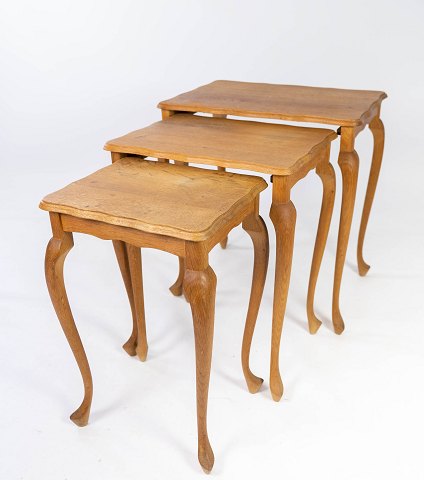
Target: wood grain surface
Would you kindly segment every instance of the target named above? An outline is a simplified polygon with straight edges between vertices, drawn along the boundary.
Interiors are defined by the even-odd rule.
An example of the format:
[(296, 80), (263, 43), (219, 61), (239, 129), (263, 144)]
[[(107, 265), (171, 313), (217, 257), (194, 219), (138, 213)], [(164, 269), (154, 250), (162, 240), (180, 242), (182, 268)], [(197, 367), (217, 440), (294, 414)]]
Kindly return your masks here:
[(355, 90), (288, 85), (218, 80), (159, 103), (158, 108), (165, 110), (212, 113), (240, 116), (269, 118), (293, 121), (312, 122), (345, 126), (352, 126), (361, 125), (367, 115), (373, 108), (378, 107), (387, 95), (381, 91)]
[(253, 171), (270, 174), (289, 175), (307, 165), (315, 150), (323, 148), (336, 138), (336, 133), (330, 129), (309, 128), (258, 122), (206, 117), (188, 114), (175, 114), (166, 119), (106, 143), (105, 149), (109, 151), (176, 160), (184, 162), (205, 164)]
[(257, 177), (147, 161), (141, 159), (126, 157), (60, 190), (45, 197), (39, 207), (45, 210), (77, 217), (135, 229), (146, 232), (171, 236), (182, 239), (196, 241), (207, 239), (240, 213), (249, 204), (253, 201), (258, 193), (266, 188), (266, 182), (261, 178)]

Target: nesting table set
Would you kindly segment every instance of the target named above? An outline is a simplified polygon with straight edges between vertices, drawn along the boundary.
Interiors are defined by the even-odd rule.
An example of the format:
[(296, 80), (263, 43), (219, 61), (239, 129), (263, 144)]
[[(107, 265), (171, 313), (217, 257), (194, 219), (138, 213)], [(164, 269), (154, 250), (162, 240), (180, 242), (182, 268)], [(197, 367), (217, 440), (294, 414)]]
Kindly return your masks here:
[[(208, 252), (219, 243), (225, 248), (228, 233), (240, 223), (253, 241), (254, 263), (251, 292), (241, 352), (243, 372), (250, 392), (257, 393), (263, 381), (249, 369), (249, 354), (268, 267), (268, 235), (264, 221), (259, 215), (259, 194), (268, 185), (261, 177), (225, 172), (226, 168), (246, 170), (255, 173), (271, 175), (272, 199), (270, 214), (276, 237), (276, 257), (271, 341), (270, 388), (273, 399), (279, 401), (283, 394), (283, 385), (279, 369), (279, 350), (290, 279), (296, 218), (296, 210), (291, 200), (291, 188), (314, 169), (324, 185), (321, 210), (311, 267), (306, 306), (309, 331), (315, 334), (321, 324), (314, 312), (314, 294), (334, 207), (335, 173), (330, 161), (330, 144), (338, 135), (332, 130), (225, 118), (229, 115), (337, 125), (340, 136), (339, 164), (342, 174), (342, 202), (334, 277), (332, 316), (335, 333), (343, 333), (344, 324), (339, 305), (340, 289), (356, 194), (359, 159), (354, 147), (356, 135), (368, 125), (374, 137), (374, 147), (370, 173), (359, 233), (357, 254), (359, 274), (364, 276), (369, 268), (363, 258), (363, 242), (380, 170), (384, 144), (384, 128), (380, 118), (381, 101), (386, 97), (385, 92), (335, 89), (225, 81), (217, 81), (160, 103), (163, 120), (108, 142), (104, 148), (112, 153), (112, 164), (44, 198), (40, 206), (49, 212), (53, 234), (46, 251), (46, 279), (52, 302), (82, 374), (85, 391), (83, 403), (70, 417), (78, 426), (88, 424), (93, 389), (90, 368), (67, 299), (63, 276), (63, 266), (66, 255), (73, 245), (72, 232), (82, 232), (112, 241), (131, 306), (133, 321), (133, 330), (123, 349), (145, 361), (148, 347), (146, 334), (140, 248), (155, 248), (177, 255), (179, 259), (179, 275), (171, 290), (176, 296), (184, 293), (191, 306), (195, 336), (198, 438), (198, 459), (205, 472), (212, 471), (214, 456), (208, 439), (206, 418), (212, 350), (216, 277), (208, 261)], [(191, 163), (215, 166), (217, 171), (190, 166)]]

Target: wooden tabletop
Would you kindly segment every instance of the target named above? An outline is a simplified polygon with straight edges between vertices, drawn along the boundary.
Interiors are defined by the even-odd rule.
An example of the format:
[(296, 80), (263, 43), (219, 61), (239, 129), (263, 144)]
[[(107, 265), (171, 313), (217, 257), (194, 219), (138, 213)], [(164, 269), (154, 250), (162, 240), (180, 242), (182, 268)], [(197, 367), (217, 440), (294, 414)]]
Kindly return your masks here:
[(113, 152), (128, 153), (187, 162), (213, 165), (279, 175), (289, 175), (296, 172), (309, 162), (316, 151), (326, 147), (338, 135), (330, 129), (308, 128), (267, 123), (208, 117), (181, 113), (106, 143), (105, 149)]
[(207, 169), (167, 164), (126, 157), (45, 197), (39, 207), (44, 210), (136, 229), (145, 232), (166, 235), (186, 240), (198, 241), (205, 240), (227, 224), (228, 220), (238, 215), (268, 184), (260, 177), (207, 170)]
[(367, 118), (387, 95), (380, 91), (354, 90), (257, 83), (218, 80), (211, 83), (159, 103), (158, 107), (166, 110), (198, 112), (279, 119), (291, 121), (311, 122), (345, 126), (353, 126), (362, 125)]

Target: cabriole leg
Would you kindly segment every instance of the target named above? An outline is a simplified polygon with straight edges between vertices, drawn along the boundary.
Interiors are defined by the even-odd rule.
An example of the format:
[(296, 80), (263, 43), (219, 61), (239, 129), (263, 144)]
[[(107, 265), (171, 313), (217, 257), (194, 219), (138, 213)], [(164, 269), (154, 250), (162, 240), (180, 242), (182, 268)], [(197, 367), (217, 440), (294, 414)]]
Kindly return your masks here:
[(353, 129), (346, 130), (342, 126), (341, 133), (341, 148), (338, 161), (342, 174), (342, 202), (336, 256), (336, 260), (334, 278), (332, 315), (335, 334), (341, 334), (344, 329), (344, 324), (342, 316), (340, 312), (340, 290), (348, 243), (351, 226), (356, 194), (359, 163), (359, 158), (354, 148), (354, 134)]
[(290, 200), (290, 190), (287, 177), (274, 177), (273, 184), (273, 200), (270, 212), (270, 217), (274, 225), (276, 237), (276, 258), (274, 292), (271, 348), (270, 385), (272, 397), (275, 401), (279, 401), (283, 394), (283, 384), (281, 378), (279, 366), (279, 357), (281, 336), (287, 301), (290, 280), (294, 241), (294, 237), (296, 218), (296, 210), (293, 204)]
[(128, 255), (129, 270), (130, 270), (134, 301), (137, 323), (137, 338), (136, 353), (141, 361), (145, 361), (147, 356), (148, 346), (147, 341), (145, 320), (144, 301), (141, 256), (141, 249), (130, 244), (126, 244)]
[(269, 244), (267, 228), (262, 218), (256, 212), (245, 219), (242, 225), (244, 230), (248, 233), (252, 240), (254, 249), (254, 262), (251, 291), (249, 303), (243, 338), (241, 357), (243, 371), (249, 391), (252, 393), (258, 392), (263, 381), (263, 379), (256, 376), (251, 372), (249, 364), (250, 350), (258, 313), (263, 293), (265, 283), (268, 264), (269, 252)]
[(335, 192), (335, 174), (333, 166), (329, 162), (325, 162), (316, 167), (316, 172), (322, 181), (323, 187), (323, 195), (322, 204), (312, 261), (309, 282), (307, 298), (307, 315), (310, 334), (315, 334), (321, 325), (321, 321), (316, 316), (314, 312), (314, 300), (316, 285), (321, 264), (328, 236), (334, 204)]
[(207, 406), (213, 342), (216, 278), (215, 274), (207, 262), (200, 262), (196, 260), (190, 260), (185, 273), (184, 284), (184, 290), (192, 311), (195, 342), (196, 366), (197, 423), (198, 427), (198, 460), (205, 472), (209, 473), (212, 469), (214, 462), (214, 455), (209, 440), (207, 430)]
[(50, 218), (52, 227), (53, 235), (47, 246), (45, 260), (45, 273), (47, 285), (51, 300), (62, 328), (64, 332), (75, 358), (82, 376), (84, 387), (84, 397), (80, 407), (69, 417), (76, 425), (81, 427), (87, 425), (89, 418), (93, 392), (93, 386), (91, 373), (87, 358), (71, 311), (65, 287), (63, 273), (64, 262), (67, 255), (73, 246), (73, 238), (72, 233), (63, 231), (61, 223), (60, 215), (56, 213), (50, 213)]
[(137, 336), (137, 318), (135, 308), (131, 278), (129, 267), (127, 250), (125, 242), (117, 240), (113, 240), (113, 244), (116, 256), (124, 283), (130, 305), (133, 323), (132, 332), (129, 338), (122, 347), (131, 356), (136, 356)]
[(371, 167), (364, 204), (361, 221), (358, 240), (357, 251), (357, 255), (358, 271), (361, 276), (365, 276), (370, 267), (363, 259), (363, 247), (365, 235), (372, 206), (376, 189), (382, 162), (385, 135), (383, 123), (379, 117), (375, 117), (371, 122), (369, 126), (374, 138), (374, 144)]

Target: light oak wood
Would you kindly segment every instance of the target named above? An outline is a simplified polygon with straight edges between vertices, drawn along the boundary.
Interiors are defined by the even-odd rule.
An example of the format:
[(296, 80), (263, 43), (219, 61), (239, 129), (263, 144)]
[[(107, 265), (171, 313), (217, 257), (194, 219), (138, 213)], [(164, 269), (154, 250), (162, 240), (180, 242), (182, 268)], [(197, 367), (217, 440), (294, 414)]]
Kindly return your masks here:
[[(196, 117), (192, 115), (179, 114), (170, 116), (165, 120), (106, 143), (105, 149), (116, 152), (137, 154), (145, 156), (162, 157), (188, 162), (204, 163), (227, 167), (247, 169), (265, 173), (288, 175), (301, 178), (311, 169), (315, 168), (320, 154), (336, 136), (334, 132), (326, 129), (310, 129), (252, 122), (228, 120), (223, 118)], [(183, 265), (180, 260), (180, 271), (177, 280), (171, 288), (174, 294), (182, 294)], [(279, 312), (284, 311), (285, 308), (275, 310)]]
[(313, 304), (315, 295), (315, 289), (329, 231), (334, 204), (335, 194), (335, 172), (330, 162), (323, 162), (317, 166), (316, 171), (322, 182), (323, 186), (323, 198), (320, 215), (310, 274), (307, 298), (307, 311), (309, 330), (311, 334), (315, 334), (319, 328), (322, 322), (317, 317), (314, 312), (314, 308)]
[[(228, 242), (228, 237), (225, 238), (225, 239), (220, 242), (220, 245), (222, 249), (226, 249)], [(222, 167), (218, 167), (218, 170), (220, 171), (224, 171), (226, 170)]]
[(127, 246), (123, 241), (117, 240), (112, 240), (118, 263), (128, 297), (132, 314), (133, 326), (131, 334), (129, 338), (122, 347), (131, 356), (136, 356), (137, 338), (137, 316), (135, 307), (131, 277), (128, 258)]
[(287, 177), (274, 177), (273, 182), (273, 198), (270, 213), (270, 217), (275, 229), (276, 237), (276, 257), (274, 291), (271, 346), (270, 377), (270, 388), (273, 400), (278, 402), (283, 394), (283, 384), (280, 373), (279, 362), (280, 345), (283, 323), (287, 301), (291, 270), (296, 218), (296, 209), (290, 199), (290, 186)]
[[(221, 248), (225, 249), (227, 246), (228, 241), (228, 237), (225, 238), (225, 239), (220, 242), (220, 244)], [(220, 118), (227, 118), (227, 115), (225, 114), (213, 114), (213, 117)], [(218, 171), (226, 171), (225, 167), (217, 166)]]
[[(164, 119), (168, 118), (174, 114), (174, 112), (170, 111), (163, 111), (162, 114), (162, 119)], [(158, 162), (163, 163), (169, 163), (169, 159), (162, 158), (158, 158)], [(113, 154), (115, 152), (112, 152), (112, 156)], [(179, 163), (181, 163), (180, 161)]]
[[(40, 206), (42, 209), (117, 225), (189, 240), (205, 240), (227, 223), (227, 215), (234, 216), (235, 211), (240, 211), (247, 206), (266, 185), (264, 181), (252, 176), (243, 176), (225, 172), (214, 172), (202, 169), (177, 166), (170, 168), (165, 164), (127, 157), (123, 158), (104, 168), (44, 198)], [(194, 210), (189, 216), (185, 213), (188, 206)], [(175, 207), (175, 202), (182, 207), (179, 211)]]
[(378, 91), (355, 90), (301, 86), (243, 82), (219, 80), (159, 103), (158, 108), (165, 110), (225, 114), (239, 116), (270, 118), (292, 121), (312, 122), (345, 126), (354, 126), (366, 123), (368, 118), (387, 96), (384, 92)]
[(340, 334), (344, 331), (345, 325), (340, 310), (340, 293), (341, 283), (352, 220), (356, 194), (359, 164), (359, 159), (354, 147), (355, 133), (352, 128), (342, 127), (341, 132), (341, 143), (338, 161), (342, 174), (342, 201), (339, 228), (335, 267), (332, 312), (334, 330), (336, 334)]
[[(209, 441), (207, 429), (207, 405), (212, 353), (216, 283), (216, 276), (209, 265), (203, 270), (193, 264), (192, 268), (187, 268), (185, 272), (184, 284), (185, 294), (191, 306), (195, 339), (196, 361), (196, 386), (197, 408), (198, 440), (198, 460), (205, 472), (209, 473), (212, 469), (214, 462), (214, 455)], [(192, 259), (201, 262), (194, 253)]]
[[(176, 280), (173, 285), (171, 285), (170, 289), (171, 293), (175, 296), (181, 296), (183, 292), (184, 267), (184, 259), (179, 258), (179, 269), (178, 276)], [(174, 112), (170, 112), (166, 110), (162, 111), (162, 119), (168, 118), (174, 114)], [(221, 248), (226, 249), (228, 241), (228, 236), (220, 242)], [(226, 118), (226, 115), (214, 114), (213, 117), (220, 118)], [(227, 171), (224, 167), (217, 166), (218, 171)], [(178, 164), (189, 165), (188, 163), (184, 162), (175, 162)]]
[(314, 129), (266, 123), (197, 116), (186, 114), (178, 114), (119, 138), (107, 142), (104, 148), (108, 151), (154, 157), (162, 157), (180, 161), (247, 170), (278, 175), (290, 175), (309, 165), (315, 151), (336, 138), (335, 132), (328, 129)]
[[(226, 167), (247, 169), (265, 173), (291, 175), (300, 179), (316, 166), (321, 153), (336, 136), (334, 132), (326, 129), (310, 129), (253, 122), (237, 121), (220, 118), (197, 117), (183, 114), (172, 115), (164, 120), (120, 138), (107, 142), (105, 149), (116, 152), (168, 158), (181, 161), (211, 164)], [(180, 260), (180, 270), (177, 280), (171, 288), (174, 294), (182, 294), (183, 264)], [(277, 309), (278, 313), (285, 310)]]
[[(274, 200), (271, 209), (277, 240), (276, 277), (271, 355), (271, 392), (275, 400), (280, 400), (283, 389), (279, 369), (278, 352), (288, 291), (293, 244), (295, 210), (293, 204), (284, 197), (290, 198), (290, 190), (297, 182), (323, 162), (329, 162), (329, 144), (336, 136), (335, 132), (325, 129), (306, 129), (297, 127), (205, 117), (182, 114), (174, 114), (165, 120), (146, 128), (107, 143), (105, 148), (117, 152), (121, 150), (138, 155), (178, 159), (200, 163), (274, 173), (273, 193)], [(327, 230), (325, 224), (331, 216), (330, 204), (325, 197), (319, 232)], [(184, 264), (180, 260), (180, 272), (177, 280), (171, 288), (174, 294), (182, 294)], [(313, 292), (309, 297), (309, 319), (313, 314)], [(313, 270), (315, 283), (318, 275), (319, 266)], [(322, 241), (319, 248), (323, 248), (326, 242)], [(320, 263), (318, 253), (315, 262)], [(287, 226), (281, 223), (289, 220)]]
[(138, 357), (141, 361), (145, 361), (147, 356), (148, 349), (145, 320), (144, 301), (144, 296), (142, 274), (141, 249), (139, 247), (128, 244), (127, 243), (128, 261), (131, 278), (136, 315), (137, 334), (136, 353)]
[[(322, 123), (341, 126), (341, 144), (349, 144), (368, 123), (374, 137), (374, 148), (373, 157), (359, 233), (357, 251), (358, 270), (360, 275), (365, 275), (370, 268), (363, 259), (363, 243), (380, 170), (384, 143), (384, 129), (380, 117), (381, 102), (387, 97), (386, 93), (380, 91), (354, 90), (300, 86), (228, 81), (219, 80), (161, 102), (157, 105), (163, 112), (172, 109), (173, 113), (180, 111), (189, 112), (202, 112), (216, 114), (228, 114), (238, 116), (275, 119), (305, 122)], [(339, 309), (340, 285), (350, 230), (356, 192), (357, 167), (354, 160), (345, 162), (346, 154), (341, 147), (339, 164), (342, 171), (343, 180), (342, 203), (349, 211), (342, 212), (342, 222), (339, 229), (339, 237), (335, 270), (335, 283), (333, 293), (333, 320), (340, 332), (344, 329)], [(357, 157), (356, 151), (353, 155)]]
[(358, 271), (361, 276), (365, 276), (370, 267), (363, 259), (363, 247), (365, 235), (378, 180), (382, 162), (385, 135), (383, 123), (379, 117), (376, 117), (370, 122), (369, 127), (373, 135), (374, 140), (374, 144), (371, 167), (364, 204), (360, 227), (357, 248), (357, 255)]
[(88, 424), (93, 392), (93, 385), (91, 373), (87, 358), (72, 314), (66, 292), (64, 281), (63, 270), (64, 262), (68, 253), (73, 248), (73, 238), (72, 233), (63, 231), (60, 216), (56, 213), (50, 213), (50, 217), (53, 236), (47, 246), (45, 258), (45, 271), (46, 281), (51, 300), (60, 323), (66, 337), (73, 353), (81, 374), (83, 380), (84, 390), (84, 397), (82, 402), (78, 409), (69, 417), (76, 425), (81, 427)]
[(183, 281), (185, 272), (184, 259), (183, 257), (179, 257), (179, 265), (178, 276), (175, 282), (174, 283), (169, 289), (174, 296), (181, 296), (183, 292)]
[(92, 235), (105, 240), (120, 240), (139, 247), (159, 249), (166, 252), (180, 256), (184, 256), (184, 245), (179, 239), (168, 236), (149, 233), (138, 230), (93, 220), (83, 219), (65, 214), (61, 214), (62, 226), (65, 231), (82, 233)]
[[(119, 240), (112, 240), (116, 256), (123, 280), (129, 301), (132, 315), (133, 324), (132, 331), (128, 340), (124, 343), (123, 348), (130, 356), (136, 356), (137, 338), (137, 317), (135, 309), (135, 305), (133, 295), (133, 291), (131, 278), (131, 274), (129, 268), (127, 248), (126, 244)], [(112, 152), (111, 157), (112, 163), (115, 162), (126, 156), (123, 154)]]
[(250, 352), (255, 326), (262, 297), (267, 273), (269, 253), (269, 246), (268, 235), (265, 223), (256, 210), (256, 212), (245, 219), (242, 225), (244, 230), (248, 233), (252, 240), (254, 248), (254, 262), (252, 280), (251, 293), (243, 337), (241, 356), (243, 371), (249, 391), (252, 393), (258, 392), (263, 382), (263, 379), (253, 374), (250, 368)]
[[(206, 179), (202, 185), (208, 188), (203, 196), (211, 198), (213, 188), (224, 194), (226, 188), (232, 192), (232, 201), (225, 203), (227, 210), (223, 211), (223, 201), (212, 203), (208, 215), (211, 225), (206, 225), (207, 238), (191, 241), (182, 237), (178, 229), (173, 237), (159, 233), (175, 227), (174, 219), (167, 227), (163, 222), (157, 230), (157, 218), (150, 216), (151, 226), (146, 221), (146, 212), (161, 214), (157, 196), (145, 196), (145, 209), (132, 210), (132, 226), (127, 226), (127, 216), (118, 220), (116, 208), (105, 191), (114, 192), (115, 204), (127, 201), (125, 195), (117, 194), (134, 189), (134, 176), (140, 181), (140, 189), (144, 185), (143, 178), (152, 181), (152, 170), (144, 167), (146, 162), (137, 159), (119, 158), (110, 166), (47, 197), (40, 204), (41, 208), (49, 210), (53, 234), (46, 251), (46, 279), (50, 295), (58, 317), (81, 372), (85, 392), (82, 404), (71, 416), (71, 420), (79, 426), (84, 426), (88, 423), (93, 391), (91, 374), (86, 355), (72, 316), (66, 293), (63, 276), (63, 265), (66, 255), (73, 245), (72, 232), (88, 233), (113, 242), (136, 322), (136, 335), (131, 338), (127, 349), (132, 355), (134, 348), (141, 361), (146, 359), (147, 347), (140, 248), (156, 248), (176, 254), (184, 260), (185, 268), (184, 289), (192, 311), (195, 340), (198, 441), (198, 458), (203, 470), (210, 472), (215, 462), (207, 431), (207, 410), (212, 351), (216, 282), (216, 276), (209, 265), (208, 256), (210, 250), (227, 236), (230, 230), (242, 222), (254, 241), (255, 253), (255, 270), (259, 278), (252, 281), (252, 290), (246, 329), (252, 337), (261, 297), (268, 259), (268, 239), (265, 225), (258, 215), (259, 193), (267, 186), (262, 178), (248, 176), (243, 180), (239, 175), (160, 163), (160, 172), (169, 171), (169, 176), (163, 176), (162, 189), (172, 191), (176, 178), (191, 185), (193, 203), (179, 202), (178, 194), (173, 203), (168, 204), (173, 211), (169, 218), (179, 215), (199, 217), (203, 213), (202, 204), (195, 199), (198, 185), (190, 180), (199, 174), (190, 172), (196, 170)], [(110, 181), (110, 176), (103, 172), (120, 169), (120, 174), (113, 185)], [(81, 195), (74, 202), (75, 184), (86, 187), (77, 191)], [(253, 373), (246, 377), (250, 391), (257, 391), (252, 388)], [(178, 169), (186, 171), (182, 177), (178, 173)], [(102, 212), (103, 220), (98, 220), (98, 212)], [(248, 203), (244, 202), (246, 195), (251, 197)], [(243, 365), (244, 372), (247, 365), (245, 358)], [(216, 222), (217, 215), (221, 220)]]
[[(227, 118), (227, 115), (225, 114), (213, 114), (212, 116), (216, 118)], [(225, 167), (217, 166), (218, 171), (224, 171), (226, 170)], [(226, 241), (224, 247), (221, 242), (222, 249), (223, 248), (227, 247), (226, 246)]]

